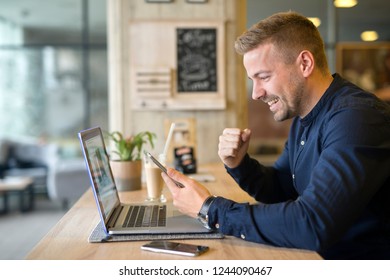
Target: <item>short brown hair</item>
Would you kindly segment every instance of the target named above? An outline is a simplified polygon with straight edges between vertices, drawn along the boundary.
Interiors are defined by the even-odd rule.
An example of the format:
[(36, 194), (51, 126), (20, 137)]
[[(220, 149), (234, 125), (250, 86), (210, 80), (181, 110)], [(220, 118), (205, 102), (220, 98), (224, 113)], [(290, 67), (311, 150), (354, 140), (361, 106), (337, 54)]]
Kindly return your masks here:
[(269, 43), (273, 44), (281, 54), (286, 64), (293, 63), (301, 51), (306, 50), (310, 51), (313, 55), (317, 66), (323, 73), (327, 72), (328, 66), (325, 53), (324, 43), (318, 30), (310, 20), (300, 14), (293, 12), (281, 12), (273, 15), (255, 24), (235, 40), (235, 48), (238, 53), (242, 55), (262, 44)]

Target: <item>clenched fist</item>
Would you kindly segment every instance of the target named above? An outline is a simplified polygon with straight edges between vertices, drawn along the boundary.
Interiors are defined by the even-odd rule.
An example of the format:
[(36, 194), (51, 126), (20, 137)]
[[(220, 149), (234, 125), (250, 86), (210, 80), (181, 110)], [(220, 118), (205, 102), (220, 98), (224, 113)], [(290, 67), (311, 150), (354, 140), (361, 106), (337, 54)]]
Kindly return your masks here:
[(248, 149), (251, 132), (249, 129), (242, 130), (238, 128), (226, 128), (223, 132), (219, 139), (218, 154), (221, 159), (224, 163), (224, 164), (230, 168), (234, 168), (238, 166), (241, 162), (247, 152)]

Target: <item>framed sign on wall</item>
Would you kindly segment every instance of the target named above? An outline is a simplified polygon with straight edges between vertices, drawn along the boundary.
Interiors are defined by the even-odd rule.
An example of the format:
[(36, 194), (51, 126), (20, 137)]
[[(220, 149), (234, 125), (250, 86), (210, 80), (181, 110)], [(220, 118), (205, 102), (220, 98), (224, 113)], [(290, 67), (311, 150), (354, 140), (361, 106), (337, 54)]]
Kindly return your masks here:
[(337, 66), (337, 72), (347, 79), (364, 89), (375, 94), (380, 98), (387, 101), (390, 101), (390, 43), (381, 43), (341, 43), (337, 45)]
[(220, 22), (187, 22), (165, 21), (137, 21), (130, 23), (130, 35), (129, 39), (130, 53), (130, 85), (133, 109), (163, 110), (216, 110), (225, 108), (225, 66), (224, 43), (224, 24)]
[(180, 94), (186, 94), (208, 92), (218, 92), (217, 62), (217, 45), (216, 41), (217, 35), (217, 30), (214, 28), (178, 28), (176, 41), (177, 43), (177, 92)]

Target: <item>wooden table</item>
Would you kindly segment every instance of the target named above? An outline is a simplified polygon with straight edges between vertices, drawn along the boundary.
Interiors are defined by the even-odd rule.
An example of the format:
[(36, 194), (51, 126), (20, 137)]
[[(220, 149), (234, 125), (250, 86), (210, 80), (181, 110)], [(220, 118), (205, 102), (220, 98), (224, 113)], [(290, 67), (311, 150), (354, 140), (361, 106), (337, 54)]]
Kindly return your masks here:
[[(3, 214), (9, 212), (8, 199), (9, 194), (16, 193), (19, 197), (20, 210), (23, 212), (28, 211), (33, 209), (34, 205), (33, 182), (31, 178), (27, 177), (8, 177), (0, 180), (0, 194), (3, 198), (3, 208), (0, 212)], [(27, 196), (27, 204), (25, 201)]]
[[(58, 223), (37, 245), (27, 256), (27, 259), (66, 259), (70, 260), (89, 259), (107, 260), (114, 259), (130, 259), (145, 260), (162, 259), (173, 260), (190, 258), (186, 257), (142, 251), (140, 247), (145, 241), (90, 243), (87, 240), (91, 232), (99, 221), (98, 214), (93, 195), (89, 189)], [(316, 252), (294, 249), (281, 248), (263, 245), (241, 240), (234, 237), (228, 236), (223, 239), (184, 240), (181, 242), (199, 244), (209, 246), (210, 250), (206, 253), (195, 258), (205, 260), (209, 259), (218, 260), (239, 259), (244, 260), (267, 259), (322, 259)], [(201, 167), (200, 172), (206, 171), (215, 176), (216, 181), (204, 183), (213, 193), (240, 202), (255, 201), (239, 188), (226, 172), (221, 164), (209, 164)], [(120, 193), (121, 201), (126, 202), (130, 196), (136, 197), (138, 201), (143, 201), (146, 197), (146, 189), (138, 191)], [(165, 189), (165, 195), (170, 199), (169, 191)]]

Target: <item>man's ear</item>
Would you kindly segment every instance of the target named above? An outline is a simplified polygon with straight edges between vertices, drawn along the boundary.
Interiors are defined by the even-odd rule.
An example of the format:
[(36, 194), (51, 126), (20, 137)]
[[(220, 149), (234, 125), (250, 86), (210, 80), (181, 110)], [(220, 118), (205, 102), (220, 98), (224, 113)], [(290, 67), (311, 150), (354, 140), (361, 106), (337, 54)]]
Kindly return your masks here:
[(303, 76), (306, 77), (310, 76), (314, 69), (315, 63), (314, 58), (311, 52), (306, 50), (303, 50), (299, 55), (297, 59), (297, 63), (298, 62)]

